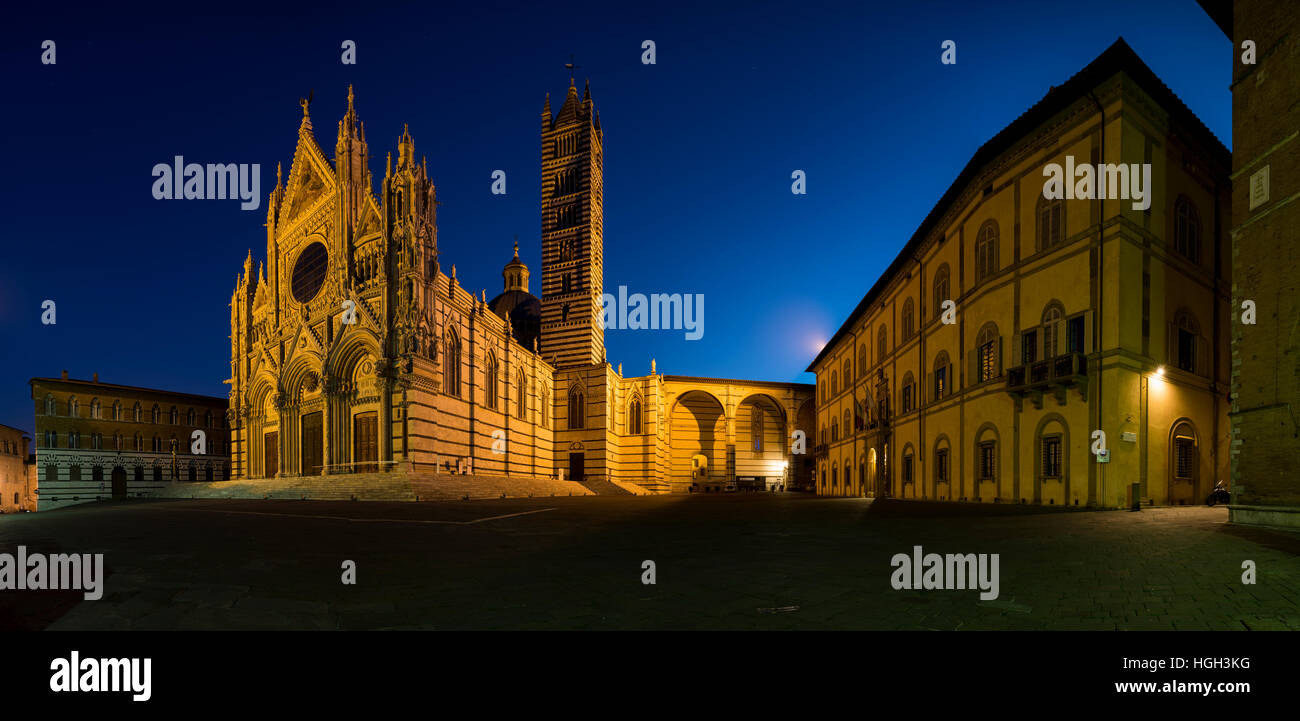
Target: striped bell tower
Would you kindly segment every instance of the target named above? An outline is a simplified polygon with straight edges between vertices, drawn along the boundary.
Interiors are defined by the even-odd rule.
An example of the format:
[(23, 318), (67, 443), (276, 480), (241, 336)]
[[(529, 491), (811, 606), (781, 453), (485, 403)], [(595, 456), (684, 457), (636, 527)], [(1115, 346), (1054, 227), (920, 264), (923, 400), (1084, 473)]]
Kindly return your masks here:
[(542, 114), (541, 215), (542, 219), (541, 356), (561, 368), (603, 363), (605, 355), (603, 332), (600, 322), (603, 282), (603, 139), (598, 112), (594, 111), (588, 83), (580, 101), (572, 79), (564, 103), (556, 116), (552, 116), (548, 93)]

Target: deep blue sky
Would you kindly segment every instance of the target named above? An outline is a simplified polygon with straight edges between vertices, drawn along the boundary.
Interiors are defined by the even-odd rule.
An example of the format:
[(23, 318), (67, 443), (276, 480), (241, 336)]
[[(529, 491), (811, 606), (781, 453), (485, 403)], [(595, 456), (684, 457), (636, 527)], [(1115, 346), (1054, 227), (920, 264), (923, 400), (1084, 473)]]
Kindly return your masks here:
[[(6, 218), (0, 243), (0, 424), (33, 428), (28, 378), (68, 371), (75, 377), (224, 396), (229, 369), (229, 297), (247, 250), (265, 256), (265, 200), (280, 160), (288, 172), (301, 112), (297, 100), (314, 89), (312, 112), (318, 140), (330, 157), (349, 82), (367, 130), (376, 181), (406, 122), (439, 190), (439, 245), (445, 268), (454, 263), (464, 287), (498, 293), (515, 234), (539, 292), (539, 114), (546, 91), (559, 103), (569, 82), (563, 64), (576, 54), (579, 86), (587, 77), (605, 129), (605, 288), (705, 294), (705, 336), (692, 343), (679, 331), (607, 331), (608, 358), (632, 376), (647, 373), (652, 355), (665, 373), (807, 382), (803, 369), (885, 268), (980, 144), (1122, 37), (1230, 148), (1230, 43), (1193, 1), (1067, 3), (827, 3), (782, 1), (755, 3), (425, 3), (392, 7), (376, 2), (246, 11), (225, 4), (199, 18), (183, 14), (204, 5), (172, 4), (161, 10), (85, 9), (54, 3), (46, 17), (10, 15), (2, 32), (4, 170), (0, 182)], [(178, 154), (198, 163), (261, 163), (262, 195), (257, 211), (240, 211), (237, 201), (155, 201), (150, 168)], [(508, 195), (490, 195), (490, 173), (508, 172)], [(39, 323), (44, 298), (58, 302), (57, 326)], [(957, 41), (957, 65), (940, 65), (940, 42)], [(358, 65), (340, 64), (340, 43), (357, 41)], [(39, 64), (44, 39), (57, 42), (57, 66)], [(794, 168), (807, 172), (807, 196), (789, 192)], [(644, 39), (657, 42), (657, 65), (640, 64)], [(9, 13), (46, 12), (20, 2)]]

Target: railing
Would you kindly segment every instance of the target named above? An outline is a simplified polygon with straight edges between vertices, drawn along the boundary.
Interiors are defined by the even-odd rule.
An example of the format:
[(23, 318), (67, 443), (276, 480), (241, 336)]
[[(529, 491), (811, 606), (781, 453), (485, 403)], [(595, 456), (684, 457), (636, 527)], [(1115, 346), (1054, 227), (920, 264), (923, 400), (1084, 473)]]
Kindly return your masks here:
[(1011, 393), (1022, 395), (1034, 390), (1044, 390), (1050, 386), (1059, 386), (1066, 387), (1075, 385), (1087, 377), (1087, 358), (1083, 353), (1071, 352), (1058, 355), (1052, 358), (1032, 362), (1028, 364), (1008, 369), (1006, 376), (1006, 390)]

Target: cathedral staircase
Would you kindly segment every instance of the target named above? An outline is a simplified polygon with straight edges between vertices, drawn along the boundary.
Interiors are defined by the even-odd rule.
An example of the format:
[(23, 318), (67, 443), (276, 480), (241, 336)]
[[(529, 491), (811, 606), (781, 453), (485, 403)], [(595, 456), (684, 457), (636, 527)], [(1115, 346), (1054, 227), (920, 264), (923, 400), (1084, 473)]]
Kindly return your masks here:
[(636, 484), (629, 482), (601, 478), (603, 479), (585, 479), (580, 482), (582, 486), (594, 494), (601, 495), (647, 495), (649, 491)]
[[(333, 500), (395, 501), (454, 500), (537, 497), (560, 497), (594, 495), (599, 492), (576, 482), (542, 478), (395, 472), (391, 473), (370, 473), (239, 480), (215, 482), (178, 482), (166, 484), (150, 495), (156, 498)], [(629, 491), (611, 485), (611, 493), (625, 494)]]

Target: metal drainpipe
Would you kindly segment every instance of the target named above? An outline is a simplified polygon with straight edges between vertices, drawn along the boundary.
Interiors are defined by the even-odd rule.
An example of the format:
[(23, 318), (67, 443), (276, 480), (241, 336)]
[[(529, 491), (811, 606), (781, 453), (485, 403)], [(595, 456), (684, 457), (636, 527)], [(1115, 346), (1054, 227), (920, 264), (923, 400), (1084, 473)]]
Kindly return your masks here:
[[(1094, 347), (1100, 347), (1102, 342), (1102, 327), (1104, 297), (1101, 291), (1102, 274), (1104, 273), (1104, 200), (1099, 191), (1095, 200), (1099, 207), (1098, 218), (1098, 270), (1096, 284), (1097, 290), (1097, 310), (1094, 320)], [(1096, 106), (1101, 116), (1099, 152), (1099, 165), (1105, 164), (1105, 136), (1106, 116), (1104, 108), (1094, 93), (1090, 91), (1088, 94)], [(1096, 388), (1097, 408), (1097, 426), (1101, 426), (1103, 419), (1103, 410), (1104, 396), (1102, 392), (1103, 380), (1102, 368), (1098, 367)], [(1105, 485), (1105, 465), (1099, 469), (1099, 502), (1104, 509), (1106, 500)], [(1097, 358), (1100, 360), (1100, 351)]]

